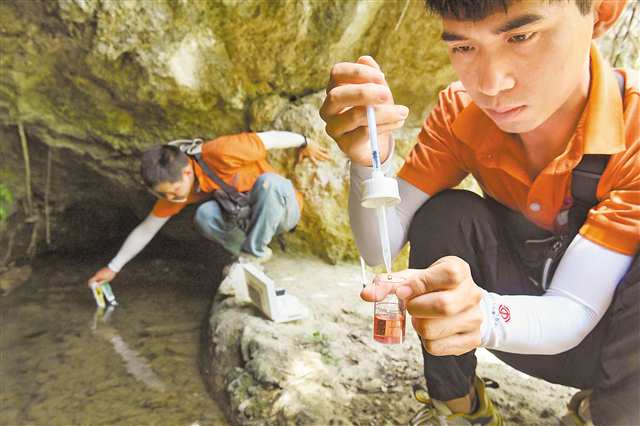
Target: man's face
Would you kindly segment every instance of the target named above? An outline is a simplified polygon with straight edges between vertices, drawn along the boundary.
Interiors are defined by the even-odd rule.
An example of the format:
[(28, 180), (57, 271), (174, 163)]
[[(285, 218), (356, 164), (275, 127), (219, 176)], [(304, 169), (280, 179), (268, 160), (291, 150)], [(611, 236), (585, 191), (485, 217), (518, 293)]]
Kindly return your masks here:
[(511, 133), (524, 133), (536, 129), (564, 106), (568, 99), (575, 95), (588, 76), (589, 52), (593, 28), (593, 13), (583, 16), (572, 1), (545, 1), (527, 0), (512, 3), (506, 14), (501, 11), (476, 22), (451, 19), (443, 19), (443, 38), (447, 43), (452, 64), (463, 84), (474, 101), (496, 124), (501, 130)]
[(190, 166), (188, 165), (182, 170), (181, 179), (176, 182), (162, 182), (156, 185), (152, 190), (155, 195), (160, 198), (164, 198), (171, 202), (177, 203), (186, 202), (189, 194), (190, 194), (194, 181), (193, 173)]

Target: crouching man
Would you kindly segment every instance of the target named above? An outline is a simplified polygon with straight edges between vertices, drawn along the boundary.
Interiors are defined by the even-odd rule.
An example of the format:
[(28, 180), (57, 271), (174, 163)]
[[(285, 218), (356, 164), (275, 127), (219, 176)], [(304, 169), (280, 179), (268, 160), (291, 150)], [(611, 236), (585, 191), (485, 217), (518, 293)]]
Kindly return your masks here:
[[(195, 215), (195, 226), (203, 236), (219, 243), (229, 252), (234, 255), (248, 256), (254, 260), (265, 261), (271, 256), (271, 249), (267, 246), (274, 236), (289, 231), (294, 228), (300, 219), (303, 203), (302, 195), (293, 188), (292, 182), (276, 173), (267, 160), (267, 150), (274, 149), (299, 148), (298, 162), (307, 157), (314, 162), (328, 159), (328, 152), (302, 135), (290, 132), (271, 131), (258, 133), (244, 133), (220, 137), (202, 144), (198, 149), (186, 150), (171, 144), (156, 146), (144, 152), (141, 161), (141, 174), (146, 185), (158, 198), (151, 212), (129, 235), (116, 255), (107, 266), (96, 272), (88, 281), (100, 283), (113, 280), (121, 269), (146, 246), (168, 220), (190, 204), (199, 203)], [(234, 215), (229, 213), (238, 205), (234, 201), (235, 196), (246, 200), (248, 215)], [(221, 197), (212, 198), (217, 190)]]
[[(460, 80), (442, 91), (398, 177), (402, 202), (387, 214), (393, 253), (410, 240), (410, 270), (399, 272), (407, 281), (395, 290), (412, 315), (413, 326), (422, 339), (425, 378), (430, 398), (416, 394), (425, 405), (412, 424), (502, 425), (502, 419), (485, 392), (485, 385), (476, 375), (475, 348), (484, 346), (515, 368), (536, 377), (582, 390), (569, 402), (566, 424), (640, 425), (640, 181), (640, 95), (637, 71), (611, 68), (592, 41), (613, 25), (624, 7), (625, 1), (573, 0), (562, 1), (426, 0), (428, 7), (443, 18), (442, 40), (448, 45), (451, 62)], [(334, 65), (322, 113), (328, 132), (352, 161), (350, 207), (351, 225), (360, 251), (370, 265), (383, 262), (377, 241), (375, 212), (360, 207), (360, 183), (371, 175), (365, 105), (375, 105), (382, 160), (387, 159), (394, 148), (391, 131), (402, 126), (409, 110), (395, 102), (379, 65), (370, 57)], [(451, 189), (470, 173), (476, 178), (486, 196)], [(364, 300), (375, 300), (372, 287), (362, 292)]]

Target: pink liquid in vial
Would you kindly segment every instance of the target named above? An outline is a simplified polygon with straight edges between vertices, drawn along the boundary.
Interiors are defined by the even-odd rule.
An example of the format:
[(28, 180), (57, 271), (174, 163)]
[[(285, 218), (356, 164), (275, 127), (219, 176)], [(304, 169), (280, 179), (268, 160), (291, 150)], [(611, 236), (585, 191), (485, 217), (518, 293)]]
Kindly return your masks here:
[(399, 344), (403, 342), (405, 337), (405, 315), (402, 313), (381, 313), (374, 316), (374, 340), (384, 344)]

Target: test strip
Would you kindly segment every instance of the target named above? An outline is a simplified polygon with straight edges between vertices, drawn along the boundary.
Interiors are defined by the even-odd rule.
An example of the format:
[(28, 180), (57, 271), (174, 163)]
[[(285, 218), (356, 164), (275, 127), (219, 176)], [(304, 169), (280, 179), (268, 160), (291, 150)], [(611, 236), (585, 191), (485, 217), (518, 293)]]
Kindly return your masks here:
[(366, 271), (366, 267), (364, 259), (361, 256), (360, 258), (361, 274), (362, 286), (363, 288), (366, 287), (367, 282)]
[(110, 285), (107, 281), (101, 287), (107, 302), (111, 305), (115, 306), (116, 305), (118, 304), (115, 298), (114, 294)]
[(96, 282), (92, 282), (94, 283), (90, 283), (90, 287), (95, 300), (98, 307), (101, 308), (105, 308), (106, 305), (103, 290), (102, 292), (101, 286)]

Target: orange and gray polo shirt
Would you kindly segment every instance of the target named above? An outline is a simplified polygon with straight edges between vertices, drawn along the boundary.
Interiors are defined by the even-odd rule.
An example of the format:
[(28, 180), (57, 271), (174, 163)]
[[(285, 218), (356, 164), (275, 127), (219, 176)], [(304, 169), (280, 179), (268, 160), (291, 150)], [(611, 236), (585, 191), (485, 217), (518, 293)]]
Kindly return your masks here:
[(624, 100), (620, 103), (620, 91), (614, 72), (600, 55), (596, 47), (591, 48), (591, 83), (589, 97), (574, 134), (563, 153), (548, 164), (534, 180), (529, 177), (523, 148), (512, 135), (503, 132), (473, 102), (460, 82), (454, 83), (440, 93), (438, 104), (425, 121), (416, 144), (398, 176), (432, 196), (441, 191), (455, 186), (470, 173), (475, 177), (484, 192), (512, 210), (519, 211), (535, 224), (550, 231), (557, 232), (566, 221), (566, 211), (572, 205), (571, 188), (572, 170), (578, 165), (584, 154), (609, 154), (610, 159), (597, 187), (598, 204), (589, 211), (586, 221), (579, 231), (582, 236), (604, 247), (626, 255), (634, 255), (640, 249), (640, 96), (638, 71), (618, 70), (625, 78)]
[[(267, 161), (267, 151), (261, 139), (254, 133), (239, 133), (241, 134), (223, 136), (207, 142), (202, 145), (202, 158), (210, 168), (214, 170), (223, 181), (234, 187), (240, 192), (250, 191), (260, 175), (269, 172), (274, 172), (273, 168)], [(171, 202), (163, 198), (158, 200), (153, 207), (152, 214), (158, 217), (169, 217), (175, 215), (188, 205), (200, 202), (211, 197), (211, 193), (220, 187), (205, 173), (195, 160), (190, 158), (189, 160), (193, 168), (196, 179), (199, 184), (199, 190), (196, 191), (195, 185), (185, 202)], [(303, 200), (301, 194), (296, 190), (296, 196), (300, 210), (302, 212)]]

